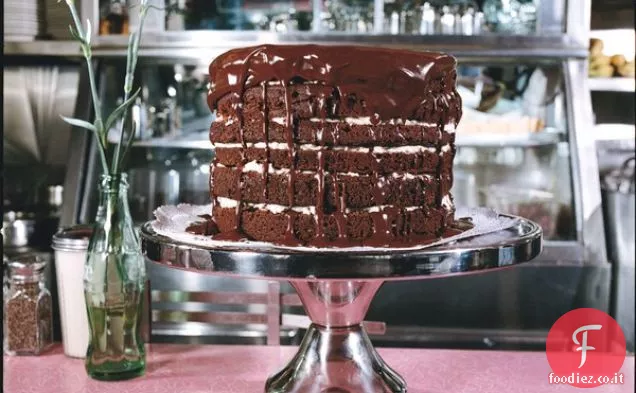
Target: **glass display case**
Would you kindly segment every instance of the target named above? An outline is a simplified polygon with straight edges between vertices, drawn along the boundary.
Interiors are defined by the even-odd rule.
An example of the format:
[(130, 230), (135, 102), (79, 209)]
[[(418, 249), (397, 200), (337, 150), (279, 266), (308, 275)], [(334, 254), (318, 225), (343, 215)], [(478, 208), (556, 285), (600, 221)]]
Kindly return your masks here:
[[(611, 269), (606, 257), (597, 164), (592, 129), (592, 109), (586, 82), (590, 2), (513, 0), (455, 1), (348, 0), (278, 1), (219, 0), (212, 2), (178, 2), (166, 10), (165, 24), (144, 32), (139, 70), (142, 95), (131, 112), (142, 125), (130, 155), (130, 201), (133, 217), (138, 223), (151, 219), (153, 209), (163, 204), (207, 203), (209, 165), (214, 153), (207, 133), (213, 117), (206, 105), (207, 65), (219, 54), (234, 47), (270, 43), (356, 44), (448, 52), (458, 58), (458, 88), (464, 103), (464, 114), (457, 132), (454, 192), (457, 205), (491, 207), (530, 218), (544, 227), (546, 244), (539, 259), (520, 268), (489, 274), (383, 286), (371, 307), (368, 319), (387, 322), (387, 333), (373, 338), (380, 344), (415, 346), (504, 347), (542, 347), (546, 331), (561, 314), (581, 306), (608, 309)], [(90, 135), (74, 129), (65, 186), (67, 192), (62, 218), (63, 224), (90, 221), (94, 214), (96, 168)], [(109, 88), (121, 85), (126, 36), (97, 28), (93, 54), (101, 76), (101, 90), (109, 105), (116, 105), (118, 98)], [(263, 290), (263, 283), (204, 276), (180, 276), (181, 271), (157, 272), (158, 280), (174, 283), (193, 279), (200, 290), (239, 285), (243, 290)], [(55, 54), (37, 43), (8, 43), (4, 49), (17, 56), (35, 52), (64, 57), (78, 57), (76, 44), (62, 43)], [(75, 117), (86, 118), (91, 114), (85, 81), (81, 79)], [(88, 16), (104, 15), (102, 2), (83, 0), (82, 13)], [(152, 332), (157, 335), (203, 335), (176, 325), (169, 333)], [(187, 302), (187, 292), (176, 297)]]

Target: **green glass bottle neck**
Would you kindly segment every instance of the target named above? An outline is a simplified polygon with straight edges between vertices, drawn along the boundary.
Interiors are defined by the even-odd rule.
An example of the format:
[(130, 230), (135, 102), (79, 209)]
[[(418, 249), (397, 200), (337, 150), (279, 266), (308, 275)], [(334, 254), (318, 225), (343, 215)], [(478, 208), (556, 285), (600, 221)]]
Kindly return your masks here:
[(98, 188), (101, 194), (114, 194), (125, 195), (129, 188), (127, 174), (123, 173), (122, 174), (112, 175), (101, 175), (99, 184)]

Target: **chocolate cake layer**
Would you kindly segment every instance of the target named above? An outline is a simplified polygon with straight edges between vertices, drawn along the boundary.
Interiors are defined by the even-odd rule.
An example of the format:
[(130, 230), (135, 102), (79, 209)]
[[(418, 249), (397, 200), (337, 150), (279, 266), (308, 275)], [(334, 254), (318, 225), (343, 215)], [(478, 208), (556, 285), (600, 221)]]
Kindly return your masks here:
[[(414, 240), (422, 245), (440, 238), (440, 228), (445, 227), (450, 217), (452, 222), (452, 212), (443, 208), (419, 208), (408, 210), (391, 207), (375, 212), (358, 211), (346, 214), (335, 213), (325, 214), (322, 220), (322, 229), (325, 245), (331, 243), (350, 246), (361, 246), (374, 240), (382, 242), (391, 239), (392, 246), (403, 246), (412, 245)], [(241, 227), (245, 234), (251, 238), (269, 242), (278, 243), (290, 236), (288, 228), (291, 228), (292, 237), (306, 244), (319, 242), (317, 231), (317, 217), (313, 214), (304, 214), (296, 211), (274, 212), (262, 208), (246, 207), (241, 212)], [(223, 208), (218, 206), (212, 211), (220, 231), (232, 231), (235, 226), (235, 210), (231, 208)]]
[(430, 242), (447, 233), (454, 219), (454, 206), (449, 191), (453, 183), (452, 166), (455, 150), (455, 128), (461, 116), (461, 100), (455, 89), (455, 59), (444, 54), (400, 51), (360, 47), (265, 46), (232, 50), (216, 59), (210, 66), (210, 92), (207, 101), (218, 117), (210, 128), (210, 138), (217, 151), (211, 169), (212, 216), (220, 238), (246, 238), (288, 245), (308, 245), (320, 247), (361, 245), (400, 246)]
[[(378, 117), (367, 104), (367, 100), (358, 93), (353, 93), (347, 96), (342, 96), (337, 87), (314, 84), (295, 83), (283, 86), (277, 82), (261, 87), (252, 87), (245, 90), (243, 94), (243, 102), (239, 98), (239, 93), (234, 92), (221, 97), (216, 105), (218, 115), (227, 118), (242, 115), (248, 120), (248, 113), (256, 114), (262, 112), (264, 107), (267, 107), (270, 118), (283, 118), (287, 117), (286, 100), (289, 99), (290, 115), (294, 119), (362, 117), (376, 116), (376, 120), (389, 120), (394, 118), (384, 117)], [(455, 122), (461, 115), (461, 98), (456, 92), (450, 91), (440, 83), (436, 83), (435, 90), (427, 90), (418, 94), (418, 102), (410, 112), (402, 114), (399, 119), (436, 123), (441, 121), (448, 122)]]
[(389, 204), (400, 207), (423, 206), (435, 206), (439, 190), (438, 183), (443, 182), (450, 183), (449, 174), (438, 179), (428, 175), (413, 176), (409, 174), (401, 175), (397, 174), (385, 176), (353, 175), (324, 173), (324, 189), (322, 193), (323, 200), (318, 199), (321, 194), (318, 189), (320, 180), (316, 173), (304, 171), (293, 175), (293, 198), (291, 202), (287, 192), (291, 178), (290, 173), (279, 173), (239, 172), (239, 169), (216, 166), (212, 175), (213, 181), (213, 197), (222, 197), (239, 201), (254, 203), (269, 203), (284, 206), (315, 207), (322, 204), (325, 211), (337, 210), (339, 204), (345, 204), (347, 209), (364, 208)]
[(259, 163), (267, 163), (269, 169), (281, 169), (294, 167), (297, 171), (318, 171), (320, 167), (320, 159), (324, 161), (323, 170), (329, 172), (368, 174), (378, 173), (383, 175), (398, 172), (403, 172), (415, 174), (436, 174), (440, 163), (442, 172), (449, 173), (452, 169), (452, 161), (454, 154), (450, 145), (443, 146), (441, 153), (434, 147), (410, 146), (399, 148), (357, 148), (353, 150), (345, 148), (336, 148), (332, 149), (300, 145), (292, 157), (287, 149), (256, 147), (251, 146), (244, 148), (216, 144), (216, 162), (224, 166), (233, 167), (242, 165), (245, 161)]
[[(319, 145), (366, 146), (398, 146), (414, 144), (431, 145), (451, 143), (455, 142), (454, 124), (442, 123), (446, 125), (424, 123), (406, 122), (399, 120), (399, 124), (384, 122), (377, 124), (352, 124), (353, 121), (365, 121), (370, 118), (350, 119), (311, 119), (299, 120), (292, 125), (293, 143), (307, 143)], [(262, 115), (254, 115), (245, 119), (241, 128), (240, 122), (237, 118), (222, 119), (213, 123), (211, 127), (211, 142), (216, 143), (238, 143), (243, 139), (246, 143), (271, 142), (288, 143), (287, 127), (284, 119), (276, 118), (265, 121)]]

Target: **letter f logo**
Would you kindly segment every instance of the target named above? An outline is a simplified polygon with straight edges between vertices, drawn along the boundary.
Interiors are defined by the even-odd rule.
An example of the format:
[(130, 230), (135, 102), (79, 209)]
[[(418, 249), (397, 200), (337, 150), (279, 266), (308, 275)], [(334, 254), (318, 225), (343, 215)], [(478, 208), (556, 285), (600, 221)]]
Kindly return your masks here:
[[(595, 350), (596, 348), (587, 345), (588, 331), (591, 330), (600, 330), (602, 327), (602, 325), (585, 325), (575, 330), (572, 336), (572, 339), (574, 343), (581, 346), (576, 348), (576, 351), (581, 351), (582, 355), (581, 356), (581, 362), (578, 368), (581, 368), (585, 364), (586, 360), (586, 354), (588, 350)], [(577, 335), (582, 331), (582, 343), (577, 339)]]

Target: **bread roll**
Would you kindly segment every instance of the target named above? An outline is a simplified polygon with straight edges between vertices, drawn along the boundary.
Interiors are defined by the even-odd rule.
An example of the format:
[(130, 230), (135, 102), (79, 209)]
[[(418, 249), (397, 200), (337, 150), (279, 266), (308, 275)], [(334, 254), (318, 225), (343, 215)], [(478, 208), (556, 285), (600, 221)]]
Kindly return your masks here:
[(619, 67), (617, 67), (617, 72), (620, 76), (634, 78), (635, 76), (635, 65), (634, 61), (631, 61)]
[(619, 54), (617, 55), (615, 55), (611, 56), (610, 61), (611, 65), (612, 65), (615, 67), (621, 67), (627, 63), (627, 62), (624, 56)]
[(611, 65), (611, 59), (609, 56), (605, 56), (601, 55), (602, 56), (598, 56), (590, 57), (589, 61), (590, 63), (590, 68), (596, 68), (602, 66), (607, 66)]
[(588, 73), (590, 77), (609, 77), (613, 76), (614, 72), (614, 67), (610, 65), (601, 65), (594, 67), (590, 67)]
[(603, 49), (604, 48), (603, 41), (599, 39), (595, 38), (591, 38), (590, 41), (590, 46), (589, 50), (590, 56), (595, 56), (602, 55)]

